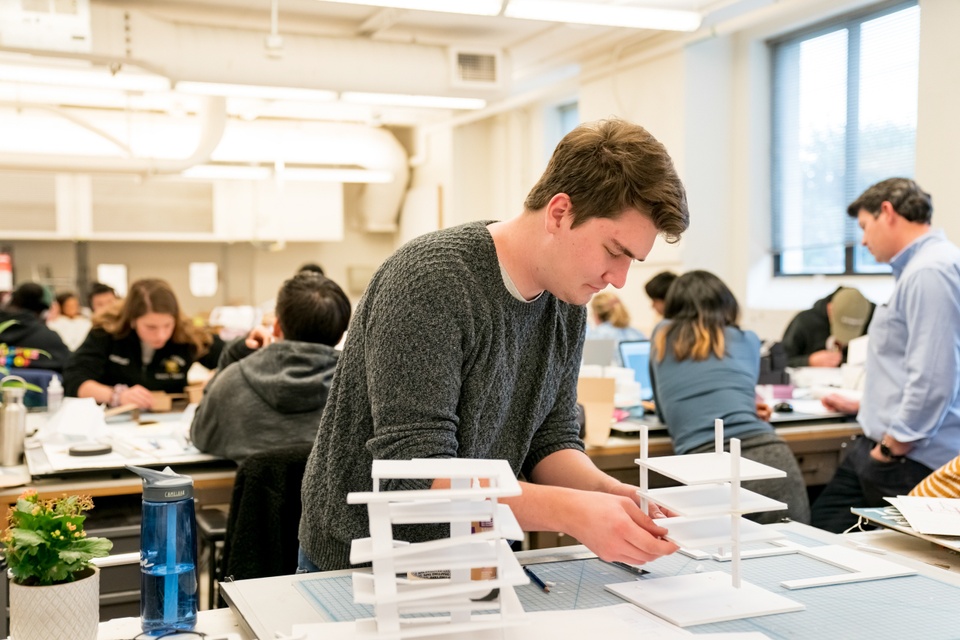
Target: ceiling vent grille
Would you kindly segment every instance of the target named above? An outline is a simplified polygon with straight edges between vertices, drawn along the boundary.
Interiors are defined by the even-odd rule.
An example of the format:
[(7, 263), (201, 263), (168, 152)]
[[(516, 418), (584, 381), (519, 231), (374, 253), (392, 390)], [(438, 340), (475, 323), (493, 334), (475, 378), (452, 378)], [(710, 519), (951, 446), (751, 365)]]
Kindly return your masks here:
[(451, 57), (453, 65), (453, 85), (457, 87), (491, 88), (500, 86), (501, 61), (499, 52), (485, 51), (479, 51), (453, 50)]
[(0, 0), (0, 46), (59, 51), (77, 53), (88, 53), (91, 49), (91, 25), (89, 0)]

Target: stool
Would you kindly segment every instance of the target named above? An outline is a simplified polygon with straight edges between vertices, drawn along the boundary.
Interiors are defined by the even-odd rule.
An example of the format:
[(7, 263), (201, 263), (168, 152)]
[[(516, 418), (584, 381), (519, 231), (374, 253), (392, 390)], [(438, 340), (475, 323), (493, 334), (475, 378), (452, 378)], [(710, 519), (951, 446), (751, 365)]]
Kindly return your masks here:
[(205, 576), (207, 591), (207, 609), (213, 609), (217, 607), (218, 599), (218, 579), (222, 569), (222, 555), (226, 529), (229, 506), (224, 504), (207, 506), (198, 510), (196, 514), (196, 521), (199, 545), (198, 576)]

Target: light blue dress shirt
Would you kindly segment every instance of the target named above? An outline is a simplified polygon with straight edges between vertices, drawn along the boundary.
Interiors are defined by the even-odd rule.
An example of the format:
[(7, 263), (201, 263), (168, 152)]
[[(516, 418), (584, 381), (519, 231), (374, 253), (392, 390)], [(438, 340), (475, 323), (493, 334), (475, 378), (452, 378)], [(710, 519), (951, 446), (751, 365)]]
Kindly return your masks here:
[(943, 232), (938, 230), (925, 234), (906, 247), (890, 261), (896, 284), (889, 303), (877, 307), (870, 325), (865, 384), (858, 420), (867, 436), (878, 442), (886, 432), (896, 441), (912, 443), (913, 448), (906, 456), (935, 470), (957, 455), (960, 450), (960, 250), (947, 240)]
[[(586, 332), (586, 339), (600, 339), (615, 340), (618, 344), (624, 341), (645, 340), (646, 336), (638, 330), (632, 327), (628, 327), (622, 328), (616, 327), (609, 322), (604, 322), (594, 326), (588, 326)], [(614, 359), (618, 366), (623, 366), (622, 359), (619, 348), (615, 350)]]

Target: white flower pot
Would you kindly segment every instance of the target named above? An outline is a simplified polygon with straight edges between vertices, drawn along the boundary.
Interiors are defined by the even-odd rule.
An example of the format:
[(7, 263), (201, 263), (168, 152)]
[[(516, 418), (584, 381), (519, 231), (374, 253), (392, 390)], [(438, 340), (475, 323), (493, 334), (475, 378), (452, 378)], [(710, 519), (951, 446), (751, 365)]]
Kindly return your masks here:
[(98, 568), (92, 567), (79, 573), (77, 579), (69, 583), (46, 586), (22, 586), (10, 580), (10, 640), (52, 640), (62, 638), (74, 640), (97, 640), (99, 620), (99, 585), (100, 573)]

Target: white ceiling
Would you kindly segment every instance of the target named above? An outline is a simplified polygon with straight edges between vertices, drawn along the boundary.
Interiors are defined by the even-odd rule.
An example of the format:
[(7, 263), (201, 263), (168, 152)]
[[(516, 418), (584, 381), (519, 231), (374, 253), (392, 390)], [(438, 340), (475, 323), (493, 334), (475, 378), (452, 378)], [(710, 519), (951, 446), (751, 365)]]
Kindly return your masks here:
[[(484, 98), (488, 112), (517, 101), (519, 96), (552, 88), (575, 95), (575, 77), (580, 61), (612, 51), (657, 44), (683, 35), (677, 33), (390, 9), (308, 0), (278, 0), (278, 33), (283, 43), (271, 53), (265, 42), (271, 31), (271, 0), (77, 0), (47, 4), (39, 0), (2, 0), (0, 7), (0, 64), (23, 61), (53, 66), (74, 66), (92, 61), (99, 73), (110, 67), (134, 72), (146, 70), (168, 78), (175, 90), (143, 91), (96, 90), (38, 84), (30, 80), (0, 81), (0, 117), (29, 113), (33, 118), (56, 118), (99, 134), (98, 144), (124, 148), (137, 159), (134, 124), (158, 132), (157, 118), (183, 119), (204, 111), (205, 99), (176, 90), (177, 81), (223, 82), (294, 87), (334, 91), (369, 91)], [(469, 111), (347, 104), (342, 99), (326, 102), (227, 98), (226, 114), (231, 121), (350, 122), (373, 126), (412, 127), (448, 122)], [(704, 30), (717, 22), (764, 9), (778, 0), (580, 0), (588, 2), (700, 11)], [(497, 54), (502, 64), (498, 85), (465, 85), (453, 81), (450, 49)], [(76, 46), (60, 23), (48, 25), (27, 24), (11, 12), (18, 8), (73, 5), (90, 13), (79, 17), (88, 34), (84, 46)], [(36, 153), (31, 145), (19, 150), (0, 144), (0, 165), (10, 168), (18, 153)], [(195, 141), (181, 144), (180, 158), (188, 154)]]

